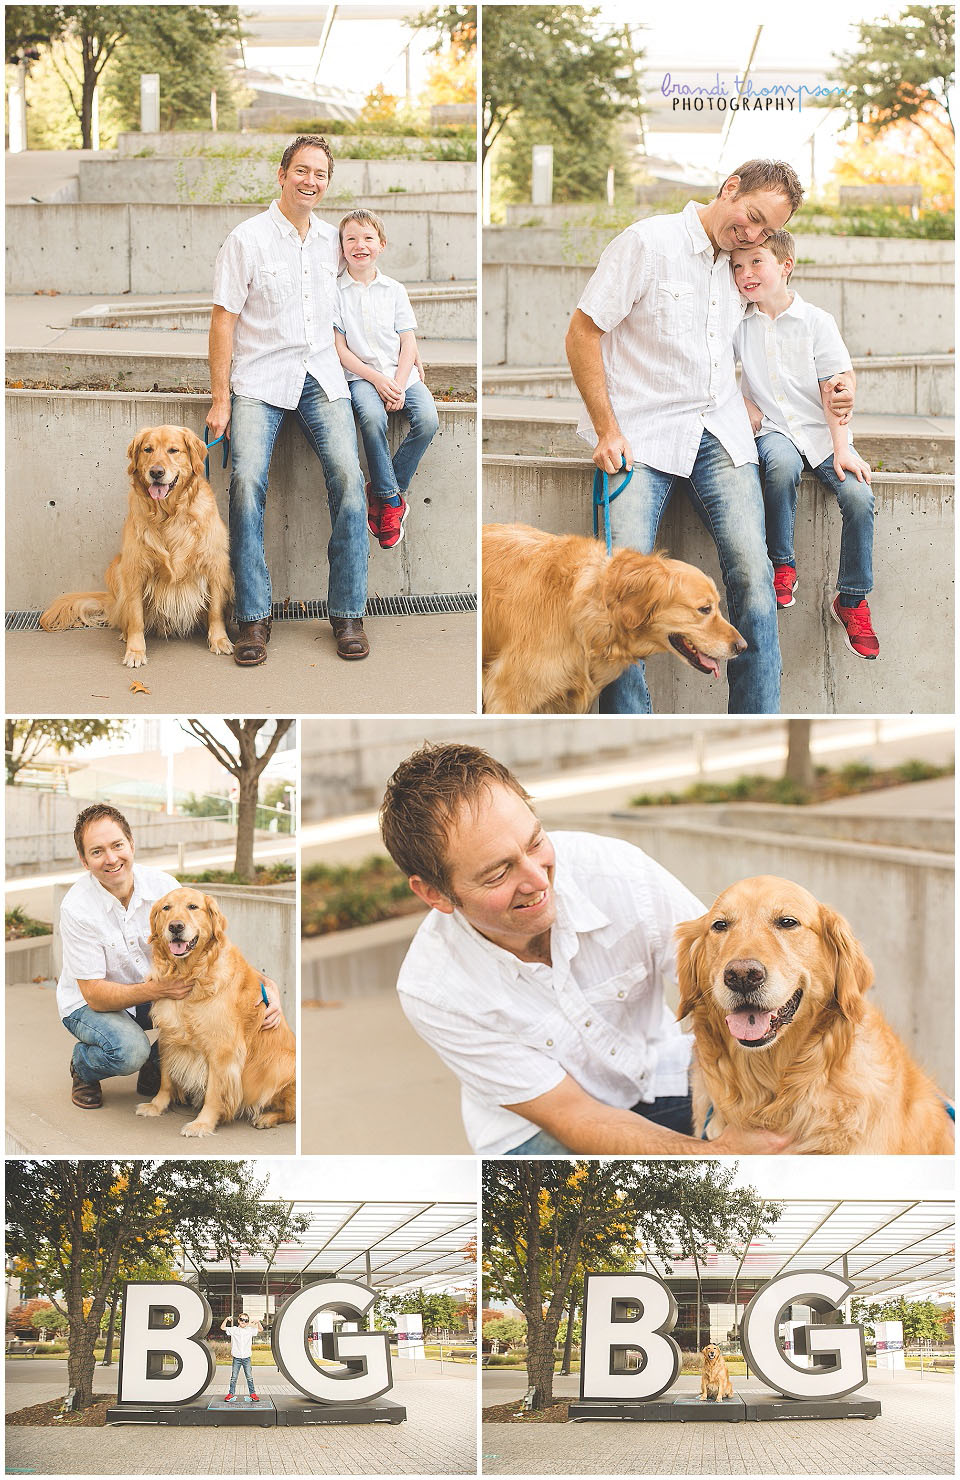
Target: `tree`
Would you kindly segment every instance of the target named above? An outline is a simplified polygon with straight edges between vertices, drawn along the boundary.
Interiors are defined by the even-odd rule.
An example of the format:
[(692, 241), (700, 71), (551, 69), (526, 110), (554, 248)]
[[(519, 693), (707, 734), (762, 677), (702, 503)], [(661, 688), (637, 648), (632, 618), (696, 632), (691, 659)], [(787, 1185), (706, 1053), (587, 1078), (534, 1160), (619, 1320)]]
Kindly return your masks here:
[(521, 1346), (525, 1342), (527, 1331), (526, 1322), (523, 1318), (498, 1315), (484, 1321), (482, 1329), (482, 1337), (505, 1351), (512, 1346)]
[(256, 1181), (247, 1162), (212, 1159), (174, 1161), (20, 1160), (7, 1164), (7, 1254), (30, 1267), (35, 1284), (69, 1320), (68, 1384), (74, 1408), (86, 1408), (93, 1400), (95, 1345), (108, 1299), (124, 1260), (135, 1260), (145, 1248), (182, 1249), (197, 1265), (234, 1256), (239, 1248), (252, 1254), (273, 1254), (281, 1238), (296, 1239), (307, 1223), (301, 1215), (291, 1215), (287, 1206), (262, 1200), (265, 1183)]
[(416, 17), (412, 24), (418, 29), (428, 29), (437, 32), (437, 40), (427, 49), (437, 54), (429, 69), (426, 86), (420, 100), (426, 105), (476, 102), (476, 68), (477, 6), (463, 7), (452, 6), (435, 8)]
[[(831, 77), (845, 85), (848, 94), (838, 101), (874, 136), (904, 120), (923, 133), (952, 169), (954, 129), (949, 98), (954, 79), (954, 9), (947, 5), (910, 5), (895, 19), (886, 18), (875, 23), (863, 22), (858, 25), (858, 50), (836, 56), (837, 67)], [(934, 120), (945, 125), (949, 135), (943, 141), (931, 124)]]
[(463, 52), (475, 52), (477, 37), (477, 6), (446, 6), (434, 7), (418, 15), (407, 23), (415, 29), (428, 29), (436, 32), (438, 38), (428, 50), (440, 52), (447, 47)]
[(237, 742), (237, 754), (232, 753), (224, 742), (217, 739), (199, 719), (188, 719), (181, 727), (200, 741), (210, 753), (238, 782), (237, 838), (234, 871), (242, 880), (250, 880), (254, 871), (253, 844), (260, 776), (276, 750), (282, 738), (294, 723), (292, 719), (274, 720), (274, 730), (262, 753), (257, 752), (257, 737), (268, 721), (264, 719), (224, 719), (223, 724)]
[(810, 746), (811, 720), (792, 719), (787, 722), (788, 736), (788, 748), (784, 773), (784, 778), (809, 791), (814, 783), (814, 766)]
[(110, 67), (103, 91), (116, 105), (120, 126), (131, 131), (140, 128), (140, 75), (147, 72), (160, 75), (160, 125), (163, 130), (209, 127), (211, 91), (217, 94), (218, 118), (221, 128), (237, 124), (237, 89), (228, 53), (242, 36), (237, 6), (179, 5), (135, 7), (136, 13)]
[(535, 1408), (546, 1408), (553, 1402), (553, 1369), (558, 1330), (576, 1270), (586, 1248), (592, 1255), (594, 1269), (603, 1269), (607, 1258), (620, 1260), (633, 1251), (635, 1264), (647, 1251), (658, 1255), (669, 1268), (669, 1259), (746, 1245), (758, 1232), (769, 1230), (780, 1216), (780, 1206), (766, 1202), (752, 1190), (731, 1187), (736, 1163), (726, 1169), (717, 1161), (504, 1161), (483, 1165), (483, 1192), (486, 1295), (506, 1299), (523, 1311), (527, 1321), (527, 1371)]
[(56, 719), (9, 719), (5, 720), (5, 759), (7, 784), (14, 785), (20, 771), (31, 763), (48, 744), (67, 755), (97, 739), (119, 739), (126, 731), (126, 721), (83, 719), (64, 720)]

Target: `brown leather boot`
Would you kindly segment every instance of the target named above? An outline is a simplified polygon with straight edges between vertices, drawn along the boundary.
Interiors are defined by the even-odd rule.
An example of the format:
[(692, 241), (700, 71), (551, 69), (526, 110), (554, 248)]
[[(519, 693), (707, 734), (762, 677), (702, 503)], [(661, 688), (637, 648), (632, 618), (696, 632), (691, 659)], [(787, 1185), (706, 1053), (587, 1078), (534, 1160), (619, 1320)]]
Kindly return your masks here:
[(368, 641), (363, 629), (362, 619), (333, 617), (330, 620), (334, 635), (337, 640), (337, 655), (347, 660), (356, 660), (366, 658), (370, 650)]
[(266, 618), (258, 621), (239, 624), (239, 635), (234, 648), (234, 661), (239, 666), (257, 666), (264, 663), (267, 657), (266, 646), (270, 639), (272, 618)]
[(80, 1108), (100, 1108), (103, 1102), (101, 1085), (99, 1081), (88, 1082), (80, 1078), (75, 1071), (71, 1060), (71, 1068), (72, 1090), (71, 1096), (72, 1102)]

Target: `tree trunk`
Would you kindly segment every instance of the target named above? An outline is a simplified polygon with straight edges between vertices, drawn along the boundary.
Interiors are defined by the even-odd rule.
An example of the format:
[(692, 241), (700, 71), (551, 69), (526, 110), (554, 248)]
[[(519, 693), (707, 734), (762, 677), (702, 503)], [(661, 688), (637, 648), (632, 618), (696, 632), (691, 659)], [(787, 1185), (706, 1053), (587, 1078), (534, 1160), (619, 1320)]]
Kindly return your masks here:
[(814, 769), (810, 747), (811, 723), (810, 719), (793, 719), (788, 721), (788, 752), (784, 776), (798, 785), (808, 790), (812, 788), (814, 780)]
[(96, 1325), (88, 1319), (75, 1322), (71, 1319), (69, 1330), (68, 1377), (68, 1388), (74, 1390), (74, 1409), (83, 1410), (93, 1402), (95, 1370), (95, 1351), (94, 1346), (97, 1329)]
[(103, 1365), (108, 1366), (112, 1365), (112, 1354), (117, 1308), (119, 1300), (119, 1290), (114, 1290), (110, 1303), (110, 1312), (104, 1352)]
[(567, 1317), (567, 1326), (562, 1360), (560, 1370), (560, 1375), (569, 1375), (572, 1349), (574, 1323), (577, 1306), (577, 1300), (574, 1296), (571, 1300)]
[(538, 1409), (549, 1407), (554, 1402), (553, 1389), (556, 1332), (557, 1324), (538, 1321), (535, 1326), (528, 1318), (527, 1374), (529, 1386), (534, 1388), (533, 1408)]
[(258, 798), (258, 776), (254, 775), (241, 774), (239, 781), (239, 794), (237, 820), (237, 835), (234, 871), (246, 882), (253, 877), (254, 865), (253, 851), (255, 818)]

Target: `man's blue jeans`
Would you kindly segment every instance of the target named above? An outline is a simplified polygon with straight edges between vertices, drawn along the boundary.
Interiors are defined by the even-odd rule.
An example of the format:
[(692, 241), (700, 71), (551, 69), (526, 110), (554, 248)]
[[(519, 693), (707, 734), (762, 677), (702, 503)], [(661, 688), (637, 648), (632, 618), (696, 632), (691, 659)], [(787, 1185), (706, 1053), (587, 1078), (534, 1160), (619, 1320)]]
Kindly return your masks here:
[(241, 1358), (233, 1356), (229, 1392), (231, 1396), (235, 1394), (237, 1381), (242, 1368), (246, 1380), (248, 1393), (252, 1394), (255, 1390), (252, 1371), (252, 1357)]
[(79, 1042), (72, 1055), (72, 1068), (87, 1083), (135, 1073), (143, 1066), (151, 1052), (150, 1040), (131, 1014), (125, 1011), (98, 1012), (86, 1004), (63, 1019), (63, 1025)]
[[(689, 1136), (693, 1135), (691, 1098), (689, 1094), (685, 1096), (660, 1096), (652, 1103), (638, 1102), (631, 1110), (653, 1123)], [(574, 1154), (550, 1133), (540, 1130), (521, 1144), (503, 1153), (508, 1156), (548, 1155), (569, 1155)]]
[(842, 482), (834, 471), (832, 454), (816, 467), (811, 466), (789, 438), (780, 433), (770, 432), (758, 437), (757, 442), (763, 488), (768, 552), (773, 563), (795, 566), (794, 534), (799, 484), (805, 467), (836, 496), (840, 507), (842, 522), (837, 590), (864, 598), (873, 588), (872, 562), (875, 501), (870, 485), (859, 481), (854, 473), (847, 471)]
[[(365, 498), (350, 398), (330, 401), (316, 379), (308, 373), (295, 414), (321, 464), (330, 513), (331, 534), (327, 549), (329, 567), (328, 616), (362, 618), (366, 608), (368, 545)], [(232, 455), (229, 517), (231, 557), (235, 586), (235, 618), (239, 624), (267, 619), (271, 612), (271, 584), (264, 553), (263, 531), (269, 469), (276, 438), (286, 410), (252, 398), (233, 395), (230, 432)]]
[(392, 458), (389, 451), (388, 434), (388, 413), (375, 387), (368, 381), (358, 379), (350, 383), (350, 391), (367, 460), (373, 493), (383, 498), (406, 492), (423, 455), (439, 428), (439, 420), (433, 396), (424, 383), (419, 381), (406, 388), (404, 409), (396, 414), (408, 417), (410, 428)]
[[(766, 550), (763, 505), (757, 465), (735, 466), (720, 441), (704, 430), (692, 473), (687, 480), (635, 462), (632, 481), (610, 505), (612, 543), (650, 553), (654, 548), (662, 516), (678, 482), (685, 481), (694, 510), (712, 536), (718, 552), (730, 620), (746, 641), (748, 650), (728, 663), (729, 713), (779, 713), (781, 666), (772, 568)], [(600, 693), (601, 713), (652, 713), (643, 663), (637, 663)]]

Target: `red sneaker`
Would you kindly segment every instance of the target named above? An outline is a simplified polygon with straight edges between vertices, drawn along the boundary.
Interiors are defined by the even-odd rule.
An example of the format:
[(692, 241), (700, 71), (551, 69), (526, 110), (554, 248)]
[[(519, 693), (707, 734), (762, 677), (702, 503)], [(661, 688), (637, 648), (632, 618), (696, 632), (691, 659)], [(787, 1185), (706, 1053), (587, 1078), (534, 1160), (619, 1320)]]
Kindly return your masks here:
[(259, 1402), (259, 1395), (255, 1392), (250, 1394), (250, 1398), (252, 1402)]
[(403, 531), (404, 522), (408, 512), (408, 505), (401, 494), (398, 506), (381, 502), (380, 511), (380, 523), (378, 537), (381, 548), (386, 549), (391, 548), (400, 543), (403, 538)]
[(774, 564), (774, 587), (777, 605), (778, 609), (792, 607), (795, 603), (794, 592), (798, 584), (797, 575), (795, 567), (785, 564)]
[(831, 604), (830, 611), (835, 620), (845, 629), (845, 645), (855, 654), (865, 659), (876, 659), (879, 652), (879, 642), (872, 627), (869, 607), (865, 599), (861, 599), (855, 606), (840, 606), (839, 594)]
[(365, 484), (365, 490), (367, 506), (367, 521), (370, 532), (379, 540), (380, 530), (380, 514), (382, 505), (380, 499), (372, 493), (371, 484), (369, 480)]
[(223, 1397), (223, 1402), (229, 1402), (234, 1400), (234, 1395), (229, 1393)]

